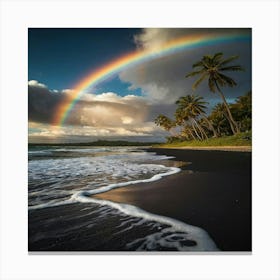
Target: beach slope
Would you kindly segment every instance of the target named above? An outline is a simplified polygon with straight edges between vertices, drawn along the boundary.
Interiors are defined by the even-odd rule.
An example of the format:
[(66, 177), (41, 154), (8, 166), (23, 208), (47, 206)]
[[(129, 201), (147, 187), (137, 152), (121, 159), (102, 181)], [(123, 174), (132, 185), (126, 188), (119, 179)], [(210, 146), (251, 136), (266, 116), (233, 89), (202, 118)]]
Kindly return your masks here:
[(223, 251), (242, 251), (248, 252), (252, 250), (251, 226), (251, 152), (245, 152), (206, 150), (172, 149), (152, 148), (147, 151), (170, 156), (174, 156), (174, 160), (188, 162), (181, 172), (151, 183), (145, 183), (112, 190), (108, 192), (93, 196), (96, 198), (131, 204), (139, 207), (149, 212), (174, 218), (184, 222), (188, 224), (200, 227), (207, 231), (216, 244), (219, 249)]

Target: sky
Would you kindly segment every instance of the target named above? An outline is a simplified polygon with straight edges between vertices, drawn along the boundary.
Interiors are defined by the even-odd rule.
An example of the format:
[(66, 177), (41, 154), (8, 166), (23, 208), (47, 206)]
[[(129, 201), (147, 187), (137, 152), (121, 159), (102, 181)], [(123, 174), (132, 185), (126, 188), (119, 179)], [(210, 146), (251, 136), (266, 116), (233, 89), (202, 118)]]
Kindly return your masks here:
[[(176, 100), (182, 96), (189, 94), (197, 94), (203, 96), (208, 103), (209, 112), (214, 105), (221, 101), (218, 95), (210, 92), (205, 81), (194, 93), (191, 87), (195, 79), (185, 77), (192, 69), (193, 64), (201, 59), (203, 55), (221, 52), (227, 57), (235, 55), (239, 56), (235, 63), (240, 65), (246, 70), (242, 72), (227, 73), (238, 83), (236, 87), (223, 89), (226, 98), (229, 103), (233, 102), (239, 96), (243, 95), (251, 89), (251, 29), (230, 29), (149, 28), (35, 28), (30, 28), (28, 34), (28, 107), (29, 129), (29, 142), (86, 142), (100, 139), (115, 140), (143, 141), (147, 142), (154, 141), (162, 142), (168, 134), (154, 124), (154, 120), (157, 115), (162, 113), (173, 118)], [(136, 64), (128, 64), (99, 82), (87, 88), (77, 101), (61, 126), (53, 121), (59, 107), (65, 98), (73, 96), (75, 88), (80, 81), (105, 65), (130, 52), (141, 51), (152, 51), (160, 49), (173, 40), (187, 35), (192, 36), (199, 35), (206, 36), (211, 35), (214, 39), (228, 34), (247, 35), (245, 40), (214, 41), (210, 44), (203, 44), (144, 60)]]

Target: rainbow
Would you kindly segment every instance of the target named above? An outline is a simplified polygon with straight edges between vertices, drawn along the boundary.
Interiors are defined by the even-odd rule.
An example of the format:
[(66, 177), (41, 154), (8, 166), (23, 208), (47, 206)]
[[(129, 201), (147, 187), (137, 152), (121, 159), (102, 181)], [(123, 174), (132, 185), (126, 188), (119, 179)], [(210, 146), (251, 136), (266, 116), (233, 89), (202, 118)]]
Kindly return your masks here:
[(246, 40), (250, 39), (248, 35), (236, 34), (231, 34), (229, 35), (216, 36), (212, 35), (190, 35), (177, 38), (169, 42), (158, 49), (147, 51), (142, 51), (140, 50), (123, 55), (95, 70), (77, 83), (72, 94), (67, 95), (58, 106), (55, 112), (52, 124), (55, 126), (62, 126), (73, 108), (85, 92), (87, 88), (94, 86), (125, 69), (129, 68), (147, 61), (165, 56), (174, 54), (188, 49), (220, 43), (227, 43), (233, 41)]

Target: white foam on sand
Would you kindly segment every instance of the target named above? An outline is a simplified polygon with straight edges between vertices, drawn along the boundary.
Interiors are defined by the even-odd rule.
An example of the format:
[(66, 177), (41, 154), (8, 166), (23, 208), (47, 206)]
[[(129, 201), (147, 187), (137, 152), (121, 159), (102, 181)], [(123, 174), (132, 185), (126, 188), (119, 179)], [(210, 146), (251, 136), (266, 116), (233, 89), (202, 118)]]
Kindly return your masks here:
[[(102, 162), (102, 168), (99, 169), (97, 163), (95, 166), (98, 170), (96, 174), (94, 170), (94, 166), (83, 165), (84, 168), (82, 176), (89, 175), (87, 174), (98, 176), (96, 175), (102, 173), (102, 179), (105, 183), (111, 180), (106, 181), (103, 174), (107, 174), (115, 178), (129, 178), (129, 181), (111, 184), (92, 189), (91, 185), (88, 182), (84, 188), (75, 189), (67, 191), (63, 189), (62, 184), (66, 185), (65, 179), (71, 177), (70, 181), (75, 180), (75, 174), (71, 173), (71, 169), (64, 172), (68, 176), (60, 178), (63, 179), (57, 183), (55, 183), (48, 187), (44, 187), (39, 190), (30, 191), (28, 195), (36, 197), (40, 193), (43, 197), (45, 193), (50, 197), (54, 197), (55, 198), (47, 202), (40, 201), (37, 205), (29, 205), (28, 209), (32, 210), (58, 206), (79, 201), (80, 200), (74, 199), (82, 194), (87, 195), (92, 195), (109, 191), (115, 188), (117, 188), (140, 183), (151, 182), (161, 179), (162, 177), (174, 174), (180, 171), (182, 169), (175, 167), (167, 167), (163, 165), (155, 164), (126, 164), (120, 165), (120, 162), (111, 161), (109, 162), (106, 161), (107, 165)], [(154, 175), (150, 178), (147, 179), (131, 180), (132, 178), (150, 172), (163, 172)], [(63, 193), (67, 196), (71, 195), (71, 199), (56, 199), (55, 197)], [(60, 169), (67, 168), (66, 165), (62, 165)], [(52, 172), (52, 168), (48, 167), (48, 172)], [(40, 170), (41, 170), (41, 166), (35, 166)], [(50, 160), (45, 162), (54, 163)], [(43, 175), (47, 174), (43, 171)], [(73, 160), (71, 165), (73, 167)], [(119, 164), (117, 169), (117, 163)], [(78, 165), (81, 169), (81, 165)], [(53, 174), (56, 174), (55, 170)]]
[[(157, 174), (148, 179), (143, 179), (118, 183), (112, 184), (110, 184), (106, 186), (101, 187), (97, 189), (86, 191), (79, 192), (75, 193), (72, 197), (72, 200), (74, 197), (74, 199), (80, 196), (81, 195), (93, 195), (103, 193), (109, 191), (113, 189), (135, 184), (152, 182), (161, 179), (162, 177), (171, 175), (177, 173), (181, 171), (181, 169), (176, 167), (169, 167), (167, 172), (163, 173)], [(156, 167), (163, 168), (161, 169), (167, 168), (163, 165), (156, 165)], [(155, 165), (145, 165), (153, 167)]]
[[(136, 206), (99, 199), (92, 197), (96, 194), (104, 193), (117, 188), (139, 184), (152, 182), (179, 172), (182, 169), (175, 167), (167, 167), (163, 165), (151, 163), (158, 160), (163, 160), (171, 158), (166, 156), (158, 156), (153, 153), (141, 152), (131, 152), (128, 154), (113, 154), (105, 157), (61, 159), (52, 160), (50, 159), (29, 161), (29, 179), (34, 185), (34, 189), (30, 188), (29, 194), (32, 200), (34, 196), (35, 203), (29, 206), (29, 210), (39, 209), (75, 203), (94, 203), (101, 206), (106, 206), (118, 212), (129, 216), (130, 222), (136, 218), (141, 219), (135, 224), (132, 223), (131, 227), (143, 224), (150, 221), (155, 227), (158, 222), (158, 230), (143, 237), (135, 240), (127, 244), (127, 248), (133, 250), (152, 250), (156, 251), (165, 248), (175, 249), (181, 251), (217, 251), (218, 249), (213, 241), (206, 232), (202, 229), (171, 218), (150, 213)], [(43, 184), (42, 187), (36, 183), (43, 182), (48, 184), (46, 188)], [(65, 197), (58, 197), (61, 192), (67, 194)], [(43, 198), (40, 200), (37, 195), (41, 193)], [(68, 188), (75, 184), (77, 184), (76, 188)], [(43, 199), (46, 195), (51, 199)], [(82, 177), (85, 182), (81, 182)]]
[(112, 153), (101, 156), (88, 157), (60, 158), (53, 159), (48, 158), (41, 160), (30, 160), (28, 165), (29, 197), (29, 203), (30, 209), (35, 209), (43, 208), (49, 205), (56, 206), (55, 201), (64, 200), (77, 191), (97, 189), (102, 186), (107, 186), (113, 183), (125, 182), (129, 184), (132, 181), (149, 178), (156, 174), (166, 173), (170, 168), (163, 165), (158, 164), (158, 161), (167, 159), (170, 157), (162, 156), (158, 156), (151, 153), (141, 152), (128, 152), (130, 153), (116, 154)]
[(65, 200), (56, 200), (44, 203), (41, 203), (36, 205), (28, 206), (28, 210), (33, 210), (46, 208), (60, 206), (69, 204), (73, 204), (75, 202), (72, 200), (69, 199)]
[(138, 180), (116, 184), (112, 184), (95, 190), (78, 192), (73, 195), (71, 199), (74, 201), (78, 201), (84, 203), (95, 203), (104, 206), (108, 206), (132, 217), (141, 218), (145, 221), (151, 221), (160, 223), (169, 226), (157, 232), (136, 240), (128, 244), (127, 243), (128, 248), (138, 245), (135, 250), (155, 250), (159, 247), (171, 248), (175, 248), (180, 251), (219, 251), (214, 242), (203, 229), (189, 225), (180, 221), (167, 217), (150, 213), (138, 207), (132, 205), (120, 203), (116, 203), (108, 200), (96, 199), (89, 196), (109, 191), (116, 188), (142, 183), (146, 183), (155, 181), (161, 179), (162, 177), (174, 174), (180, 171), (180, 169), (175, 167), (170, 167), (169, 171), (165, 173), (155, 175), (149, 179), (142, 180)]

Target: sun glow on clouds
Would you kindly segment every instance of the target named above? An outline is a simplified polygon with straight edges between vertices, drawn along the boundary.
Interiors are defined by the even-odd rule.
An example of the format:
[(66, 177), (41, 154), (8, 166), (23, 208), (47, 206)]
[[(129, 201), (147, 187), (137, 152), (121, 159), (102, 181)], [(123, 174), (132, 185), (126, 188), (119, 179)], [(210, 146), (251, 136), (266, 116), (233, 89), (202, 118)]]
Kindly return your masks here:
[(62, 127), (51, 125), (51, 116), (59, 103), (65, 95), (73, 94), (73, 90), (67, 89), (60, 91), (49, 90), (47, 86), (34, 80), (28, 82), (29, 88), (29, 136), (34, 138), (39, 137), (48, 137), (52, 138), (78, 136), (108, 137), (152, 137), (155, 135), (162, 138), (166, 133), (154, 125), (153, 120), (149, 119), (149, 115), (151, 108), (148, 99), (133, 95), (121, 96), (112, 92), (103, 93), (98, 95), (88, 93), (84, 94), (80, 100), (76, 105), (72, 113), (69, 117), (68, 124)]
[(121, 117), (123, 125), (124, 124), (131, 124), (133, 121), (134, 120), (130, 117), (126, 116), (122, 117)]
[(161, 131), (154, 127), (154, 123), (150, 122), (145, 123), (144, 126), (138, 127), (133, 127), (129, 126), (123, 127), (109, 127), (111, 126), (103, 127), (82, 126), (76, 127), (78, 126), (67, 126), (63, 127), (53, 126), (46, 124), (42, 125), (41, 123), (29, 122), (29, 136), (36, 137), (52, 137), (54, 138), (60, 136), (85, 136), (106, 137), (129, 136), (153, 136), (154, 131), (158, 130), (160, 136), (162, 136)]

